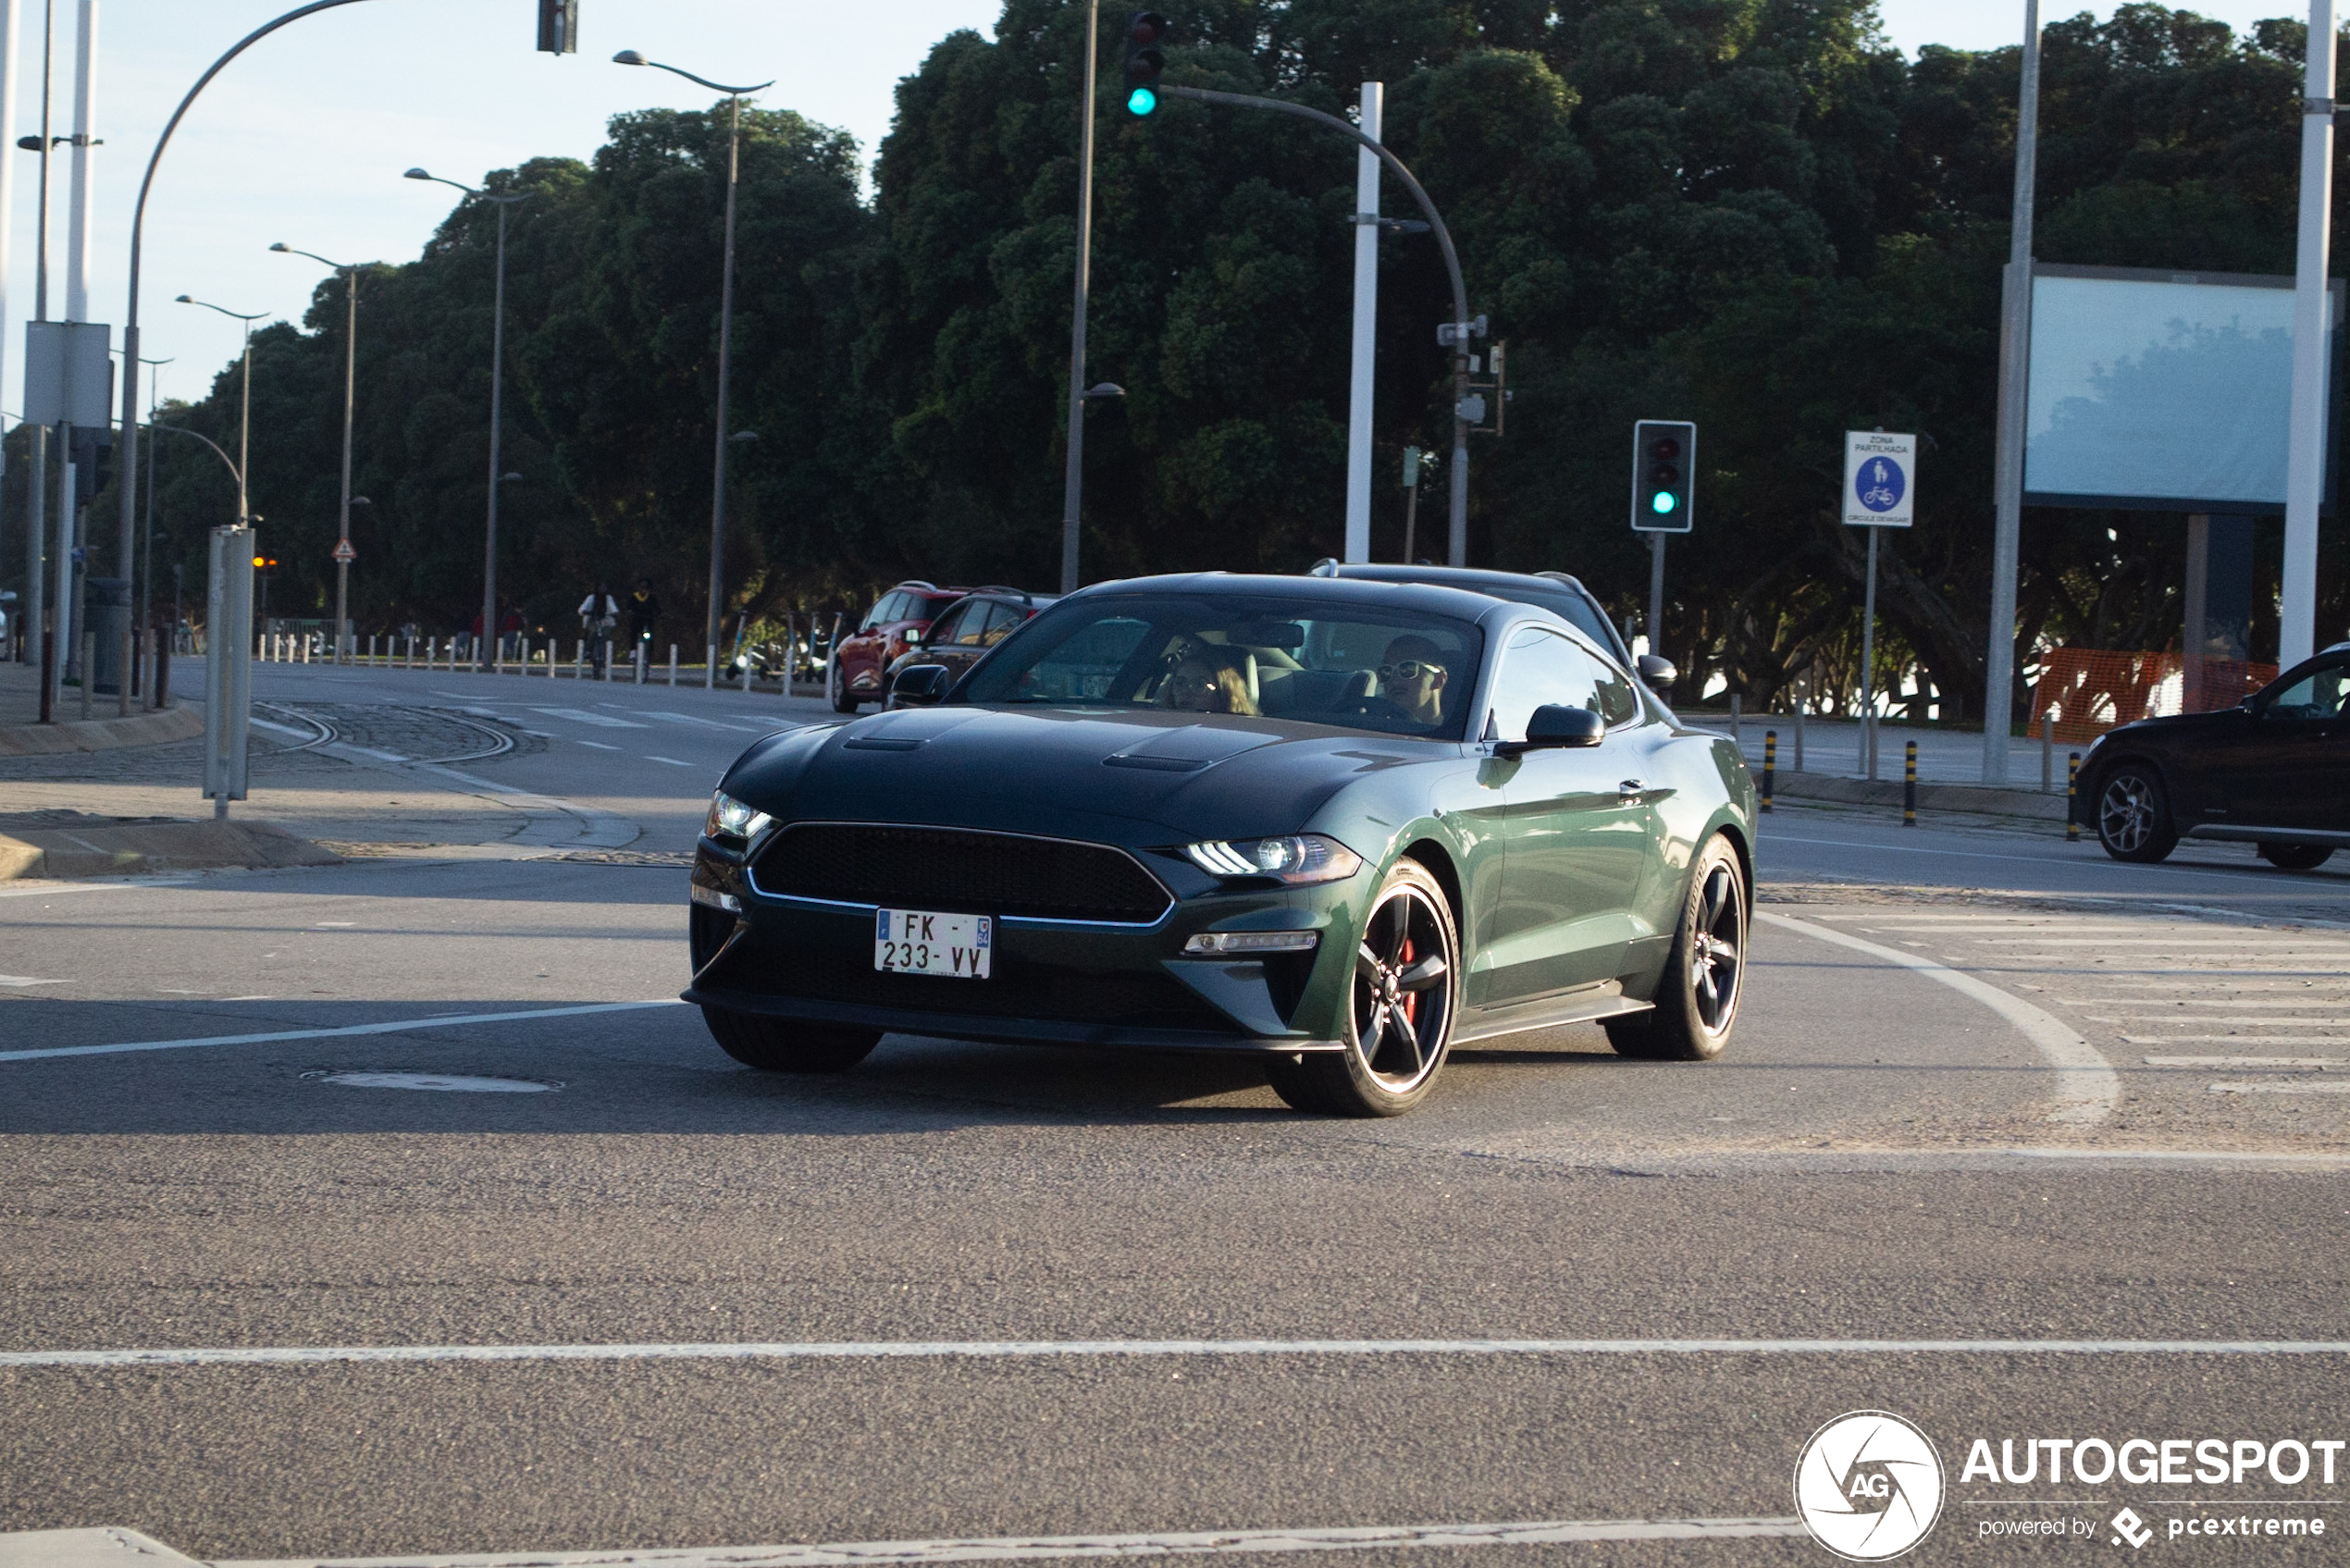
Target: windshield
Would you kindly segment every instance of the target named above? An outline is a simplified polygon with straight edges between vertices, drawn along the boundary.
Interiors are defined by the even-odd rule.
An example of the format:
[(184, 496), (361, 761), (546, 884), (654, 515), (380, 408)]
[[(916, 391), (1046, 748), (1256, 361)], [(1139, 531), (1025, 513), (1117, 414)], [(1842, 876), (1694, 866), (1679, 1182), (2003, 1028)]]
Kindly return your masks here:
[(1170, 595), (1163, 598), (1106, 597), (1077, 601), (1047, 611), (976, 671), (958, 700), (978, 703), (1152, 709), (1265, 716), (1349, 729), (1450, 740), (1463, 737), (1462, 708), (1473, 686), (1483, 642), (1470, 623), (1406, 611), (1262, 596)]

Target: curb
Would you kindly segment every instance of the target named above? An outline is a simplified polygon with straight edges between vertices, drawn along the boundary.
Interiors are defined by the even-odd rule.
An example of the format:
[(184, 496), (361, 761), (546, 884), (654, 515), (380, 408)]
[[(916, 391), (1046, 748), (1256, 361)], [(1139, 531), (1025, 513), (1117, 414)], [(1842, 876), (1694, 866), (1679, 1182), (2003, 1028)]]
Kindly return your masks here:
[(66, 821), (14, 819), (0, 835), (0, 881), (25, 878), (68, 880), (233, 868), (267, 869), (340, 864), (340, 858), (315, 845), (265, 822), (235, 821), (124, 821), (71, 813), (56, 813)]
[[(2061, 823), (2066, 819), (2067, 798), (2063, 794), (1980, 786), (1920, 783), (1916, 787), (1918, 809), (2030, 819)], [(1899, 781), (1874, 781), (1782, 771), (1775, 774), (1774, 791), (1776, 798), (1807, 799), (1899, 808), (1903, 805), (1905, 784)]]
[(188, 706), (176, 707), (111, 719), (0, 726), (0, 757), (93, 751), (182, 740), (203, 734), (204, 721), (200, 711)]

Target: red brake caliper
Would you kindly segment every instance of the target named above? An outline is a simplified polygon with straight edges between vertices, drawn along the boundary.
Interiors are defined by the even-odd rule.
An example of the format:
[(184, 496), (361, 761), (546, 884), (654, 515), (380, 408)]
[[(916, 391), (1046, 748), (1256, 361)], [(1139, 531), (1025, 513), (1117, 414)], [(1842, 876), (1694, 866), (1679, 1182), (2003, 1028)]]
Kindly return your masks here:
[[(1416, 1027), (1417, 993), (1405, 993), (1401, 1003), (1401, 1011), (1407, 1023)], [(1415, 944), (1407, 937), (1403, 945), (1397, 963), (1398, 970), (1408, 969), (1415, 959)]]

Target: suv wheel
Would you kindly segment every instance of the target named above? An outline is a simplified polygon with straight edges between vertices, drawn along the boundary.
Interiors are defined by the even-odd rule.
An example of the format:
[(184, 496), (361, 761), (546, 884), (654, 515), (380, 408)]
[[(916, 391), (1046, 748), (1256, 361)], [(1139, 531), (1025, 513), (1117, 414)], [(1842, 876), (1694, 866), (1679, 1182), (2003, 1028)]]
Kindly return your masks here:
[(2323, 846), (2263, 842), (2256, 846), (2257, 855), (2279, 870), (2295, 871), (2314, 870), (2325, 863), (2333, 853), (2332, 848)]
[(2130, 762), (2120, 765), (2109, 775), (2099, 793), (2096, 813), (2096, 827), (2100, 844), (2111, 857), (2125, 861), (2150, 863), (2164, 860), (2179, 842), (2165, 789), (2158, 773), (2147, 764)]

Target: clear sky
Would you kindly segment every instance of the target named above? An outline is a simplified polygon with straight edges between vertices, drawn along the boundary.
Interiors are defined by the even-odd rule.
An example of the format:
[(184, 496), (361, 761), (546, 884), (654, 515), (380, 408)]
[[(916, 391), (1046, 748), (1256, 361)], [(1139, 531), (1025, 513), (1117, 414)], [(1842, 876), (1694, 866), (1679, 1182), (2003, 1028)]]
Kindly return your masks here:
[[(715, 80), (776, 80), (761, 100), (852, 131), (869, 154), (890, 123), (894, 86), (952, 29), (990, 30), (998, 0), (584, 0), (581, 52), (562, 58), (535, 53), (533, 0), (367, 0), (302, 20), (252, 48), (212, 84), (180, 129), (158, 175), (145, 237), (144, 354), (176, 360), (162, 372), (166, 395), (196, 396), (239, 346), (236, 323), (171, 301), (183, 291), (234, 310), (299, 316), (321, 271), (314, 263), (267, 252), (274, 240), (340, 260), (412, 259), (455, 193), (399, 177), (411, 165), (473, 184), (487, 170), (538, 154), (589, 155), (612, 114), (651, 105), (702, 106), (712, 95), (665, 73), (609, 64), (614, 51), (630, 47)], [(217, 54), (292, 0), (99, 0), (99, 59), (90, 315), (121, 327), (130, 216), (140, 172), (173, 105)], [(1888, 34), (1907, 51), (1929, 42), (1983, 49), (2020, 36), (2022, 5), (2011, 0), (1880, 0)], [(13, 413), (20, 401), (22, 327), (34, 299), (35, 156), (6, 148), (17, 163), (0, 404)], [(21, 0), (18, 124), (9, 138), (39, 130), (42, 0)], [(75, 0), (58, 0), (53, 132), (70, 132)], [(66, 157), (54, 167), (51, 315), (64, 314)], [(2273, 0), (2217, 0), (2199, 8), (2237, 25), (2290, 9)]]

